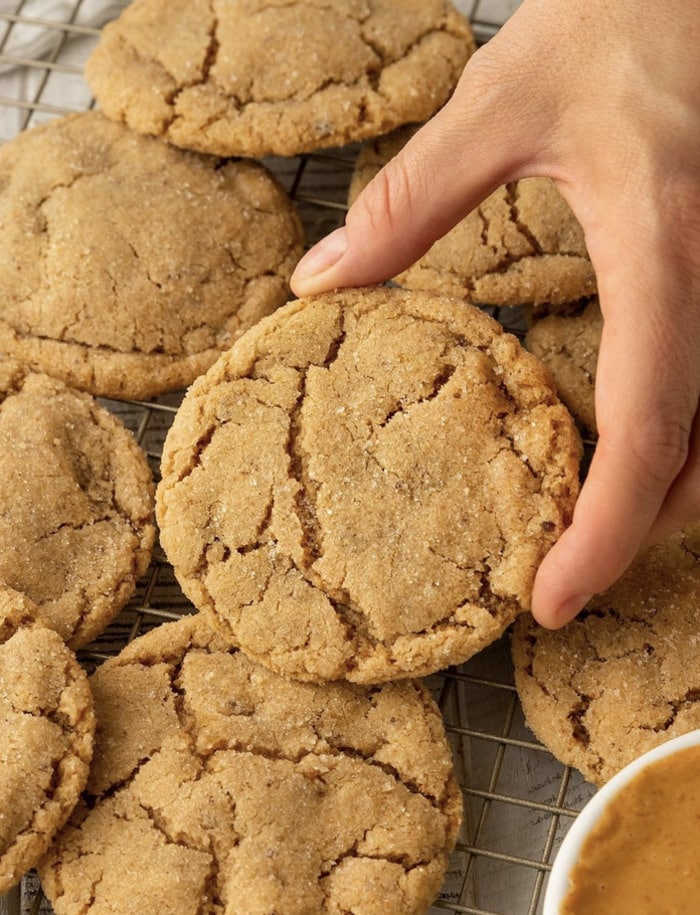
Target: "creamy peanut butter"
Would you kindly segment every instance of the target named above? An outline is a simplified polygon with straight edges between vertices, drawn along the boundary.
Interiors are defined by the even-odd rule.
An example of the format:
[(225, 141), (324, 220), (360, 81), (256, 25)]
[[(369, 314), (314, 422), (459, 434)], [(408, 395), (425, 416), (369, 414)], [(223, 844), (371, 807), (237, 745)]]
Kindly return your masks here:
[(700, 909), (700, 745), (677, 752), (648, 766), (619, 792), (587, 838), (570, 878), (571, 887), (561, 909), (561, 915), (686, 915), (695, 915)]

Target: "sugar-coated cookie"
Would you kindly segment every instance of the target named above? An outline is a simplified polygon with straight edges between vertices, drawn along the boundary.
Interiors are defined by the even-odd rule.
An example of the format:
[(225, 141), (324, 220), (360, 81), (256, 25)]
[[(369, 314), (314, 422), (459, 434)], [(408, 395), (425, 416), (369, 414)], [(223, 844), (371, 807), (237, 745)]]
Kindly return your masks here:
[(46, 375), (31, 372), (11, 359), (0, 361), (0, 581), (29, 597), (38, 606), (39, 618), (58, 632), (73, 649), (87, 643), (106, 627), (133, 594), (138, 580), (148, 567), (155, 535), (153, 516), (153, 482), (147, 459), (130, 432), (94, 398)]
[(424, 915), (440, 888), (461, 820), (461, 798), (439, 710), (427, 689), (413, 680), (372, 688), (346, 684), (296, 684), (253, 663), (212, 631), (200, 613), (159, 627), (127, 646), (118, 657), (106, 662), (91, 678), (98, 724), (94, 762), (84, 799), (40, 866), (41, 883), (57, 915), (91, 912), (258, 915), (274, 912), (296, 915), (361, 912), (365, 915)]
[[(583, 232), (573, 213), (551, 180), (544, 178), (525, 178), (499, 188), (444, 236), (435, 242), (426, 254), (395, 278), (405, 288), (436, 291), (460, 297), (469, 302), (494, 305), (563, 304), (594, 293), (596, 288), (595, 276), (586, 250)], [(349, 189), (349, 203), (353, 202), (373, 177), (402, 148), (416, 127), (405, 127), (365, 144), (359, 155)]]
[(0, 893), (4, 893), (19, 881), (25, 872), (34, 867), (73, 810), (87, 781), (95, 727), (92, 696), (87, 678), (72, 652), (57, 633), (38, 622), (36, 608), (24, 595), (0, 585)]
[(225, 161), (180, 150), (154, 138), (142, 136), (94, 111), (60, 118), (22, 133), (0, 149), (0, 350), (98, 396), (139, 400), (186, 385), (207, 368), (239, 334), (289, 299), (288, 279), (303, 250), (300, 220), (290, 200), (267, 169), (250, 161)]
[(534, 319), (525, 339), (525, 344), (549, 369), (560, 397), (584, 429), (594, 435), (598, 434), (595, 416), (595, 383), (598, 357), (603, 325), (603, 319), (597, 299), (592, 299), (578, 313), (549, 315), (541, 319)]
[(258, 0), (134, 0), (116, 21), (106, 26), (86, 66), (86, 79), (105, 113), (138, 131), (164, 137), (177, 146), (225, 156), (291, 155), (360, 140), (430, 116), (447, 100), (475, 46), (469, 23), (447, 0), (297, 0), (283, 3)]
[(424, 674), (464, 660), (495, 639), (528, 603), (537, 564), (569, 522), (578, 489), (579, 440), (571, 416), (557, 398), (547, 370), (494, 320), (478, 309), (453, 298), (377, 287), (342, 291), (290, 303), (247, 333), (190, 389), (175, 418), (164, 447), (157, 508), (162, 544), (186, 594), (231, 640), (262, 663), (291, 676), (314, 680), (345, 678), (365, 683)]
[(662, 742), (700, 726), (700, 524), (647, 549), (612, 588), (593, 599), (576, 619), (557, 631), (541, 629), (528, 614), (516, 622), (513, 639), (516, 685), (528, 723), (541, 742), (561, 761), (580, 770), (589, 781), (601, 785), (633, 759)]

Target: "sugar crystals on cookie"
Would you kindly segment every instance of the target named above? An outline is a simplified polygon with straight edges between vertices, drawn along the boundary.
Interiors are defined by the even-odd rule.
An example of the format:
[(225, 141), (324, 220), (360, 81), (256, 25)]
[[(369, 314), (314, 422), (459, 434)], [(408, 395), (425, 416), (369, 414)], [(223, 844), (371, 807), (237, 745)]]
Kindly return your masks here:
[(498, 637), (529, 602), (536, 567), (569, 522), (578, 490), (579, 441), (571, 416), (557, 398), (545, 368), (485, 313), (456, 299), (379, 287), (337, 292), (291, 303), (244, 335), (187, 393), (166, 440), (156, 504), (162, 543), (186, 594), (231, 640), (262, 663), (299, 679), (373, 682), (428, 673), (462, 661)]
[(72, 812), (86, 783), (92, 754), (95, 725), (92, 696), (87, 678), (72, 652), (57, 633), (40, 623), (35, 605), (22, 594), (0, 584), (0, 893), (4, 893), (19, 881), (24, 874), (36, 865)]
[(103, 29), (98, 46), (86, 63), (86, 79), (105, 114), (141, 132), (161, 136), (179, 146), (224, 156), (293, 155), (376, 136), (400, 125), (426, 119), (446, 102), (475, 46), (469, 23), (447, 0), (382, 0), (297, 0), (289, 3), (243, 2), (212, 3), (201, 0), (134, 0), (117, 19)]
[(424, 685), (407, 681), (370, 689), (349, 684), (312, 685), (293, 682), (256, 665), (212, 631), (200, 613), (159, 627), (127, 646), (119, 656), (106, 662), (91, 678), (98, 721), (95, 759), (83, 800), (39, 867), (41, 881), (57, 915), (74, 915), (89, 898), (95, 910), (122, 915), (135, 912), (200, 913), (278, 913), (365, 912), (369, 915), (424, 915), (440, 888), (461, 820), (461, 798), (439, 710)]
[[(595, 275), (586, 249), (583, 231), (570, 208), (550, 178), (524, 178), (497, 189), (430, 248), (420, 259), (394, 278), (405, 288), (451, 294), (473, 303), (510, 306), (541, 303), (562, 304), (593, 294), (596, 289)], [(349, 203), (353, 202), (375, 175), (405, 144), (417, 128), (412, 126), (402, 128), (365, 144), (358, 156), (349, 189)]]
[(559, 760), (580, 770), (589, 781), (600, 785), (642, 753), (671, 738), (700, 727), (700, 524), (646, 549), (617, 583), (604, 593), (595, 597), (576, 619), (557, 631), (541, 629), (529, 615), (523, 615), (516, 624), (513, 639), (516, 685), (528, 723), (539, 739)]
[(71, 388), (55, 378), (32, 372), (13, 360), (0, 359), (0, 452), (3, 461), (0, 476), (0, 581), (27, 595), (37, 606), (40, 619), (59, 633), (75, 649), (94, 639), (116, 616), (135, 591), (138, 579), (148, 568), (155, 536), (152, 475), (145, 455), (121, 421), (89, 395)]
[(225, 161), (184, 151), (110, 121), (98, 111), (62, 117), (23, 133), (0, 148), (0, 350), (95, 395), (120, 399), (142, 399), (185, 386), (208, 367), (239, 334), (287, 300), (289, 277), (302, 252), (302, 228), (296, 209), (270, 171), (253, 161)]

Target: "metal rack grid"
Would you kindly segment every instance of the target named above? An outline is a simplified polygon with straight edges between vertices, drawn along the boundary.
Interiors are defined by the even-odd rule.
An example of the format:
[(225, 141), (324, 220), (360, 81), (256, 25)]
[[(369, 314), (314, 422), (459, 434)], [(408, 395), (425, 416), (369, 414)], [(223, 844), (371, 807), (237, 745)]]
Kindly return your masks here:
[[(465, 799), (464, 826), (441, 893), (429, 915), (537, 915), (542, 909), (544, 890), (554, 854), (577, 812), (594, 791), (576, 772), (558, 764), (527, 729), (513, 683), (508, 634), (465, 664), (428, 678), (443, 713)], [(82, 65), (97, 39), (99, 26), (125, 6), (127, 0), (0, 0), (0, 144), (28, 127), (57, 116), (91, 107), (94, 102), (82, 78)], [(265, 160), (298, 205), (309, 245), (342, 223), (347, 190), (357, 149), (350, 147), (297, 158)], [(148, 628), (191, 611), (159, 546), (149, 569), (128, 606), (95, 643), (79, 653), (82, 662), (90, 670)], [(121, 417), (143, 447), (157, 479), (162, 444), (182, 393), (156, 398), (152, 403), (103, 402)], [(488, 40), (522, 0), (456, 0), (456, 5), (470, 18), (479, 43)], [(48, 915), (52, 911), (32, 873), (20, 887), (0, 899), (0, 915)], [(502, 310), (495, 315), (511, 330), (519, 331), (517, 310)]]

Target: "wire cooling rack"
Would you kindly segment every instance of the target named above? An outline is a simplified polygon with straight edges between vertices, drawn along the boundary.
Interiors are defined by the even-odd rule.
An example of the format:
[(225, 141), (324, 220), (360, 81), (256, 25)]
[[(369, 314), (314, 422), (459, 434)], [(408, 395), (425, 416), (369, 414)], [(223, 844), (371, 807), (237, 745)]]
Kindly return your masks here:
[[(513, 682), (508, 634), (465, 664), (428, 678), (443, 714), (465, 800), (464, 826), (440, 895), (429, 915), (535, 915), (542, 910), (544, 890), (554, 854), (580, 808), (594, 791), (576, 772), (562, 766), (536, 741), (526, 727)], [(125, 6), (127, 0), (0, 0), (0, 144), (28, 127), (60, 115), (93, 107), (93, 101), (82, 77), (82, 65), (97, 40), (98, 28)], [(297, 158), (265, 160), (299, 207), (309, 245), (343, 223), (347, 188), (358, 148), (350, 147)], [(82, 663), (91, 670), (147, 629), (191, 611), (159, 546), (149, 569), (128, 606), (95, 643), (79, 653)], [(162, 444), (182, 395), (172, 394), (147, 403), (103, 401), (131, 429), (147, 455), (157, 479)], [(522, 0), (457, 0), (456, 5), (471, 19), (478, 42), (488, 41)], [(16, 889), (0, 899), (0, 915), (49, 915), (52, 911), (32, 873)], [(518, 310), (493, 311), (510, 330), (520, 331)]]

